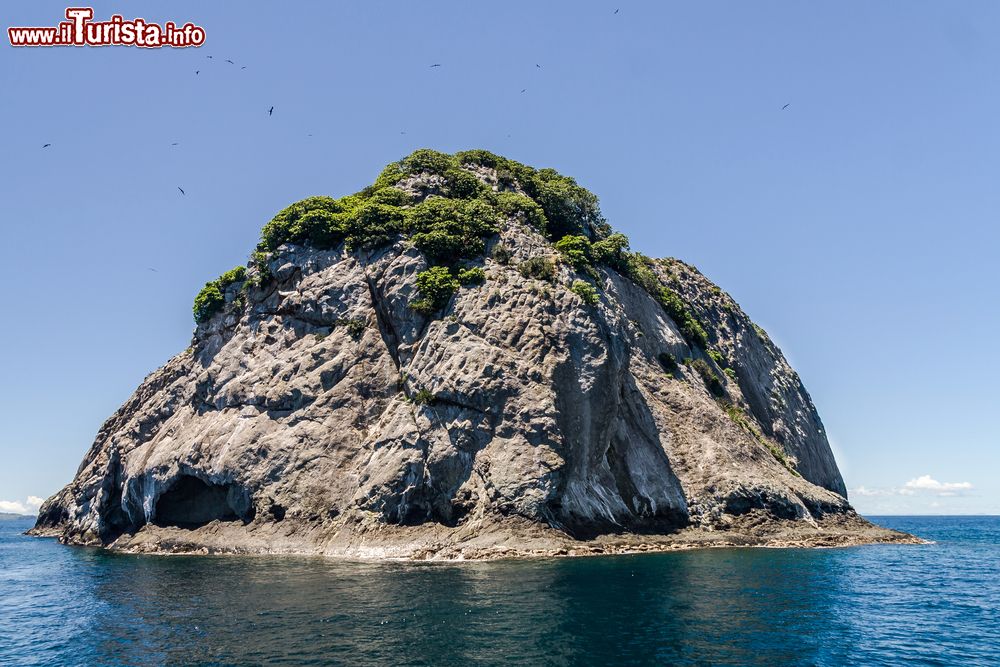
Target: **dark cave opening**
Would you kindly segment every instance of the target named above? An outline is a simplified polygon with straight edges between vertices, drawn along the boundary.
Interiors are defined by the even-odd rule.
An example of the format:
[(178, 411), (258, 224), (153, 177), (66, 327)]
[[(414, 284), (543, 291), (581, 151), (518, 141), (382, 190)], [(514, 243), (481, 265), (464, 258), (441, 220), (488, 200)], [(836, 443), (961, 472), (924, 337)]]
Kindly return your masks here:
[(223, 521), (237, 521), (245, 518), (234, 507), (234, 502), (241, 492), (234, 484), (209, 484), (193, 476), (183, 475), (176, 480), (165, 493), (161, 495), (156, 504), (154, 524), (160, 526), (173, 526), (185, 528), (197, 528), (216, 520)]

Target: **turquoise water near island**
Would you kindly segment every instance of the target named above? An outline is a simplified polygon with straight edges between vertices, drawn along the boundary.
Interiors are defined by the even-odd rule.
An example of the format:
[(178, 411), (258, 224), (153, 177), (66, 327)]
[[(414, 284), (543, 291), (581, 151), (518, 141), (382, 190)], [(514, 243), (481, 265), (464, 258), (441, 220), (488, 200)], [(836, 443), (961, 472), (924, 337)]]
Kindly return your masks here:
[(875, 521), (935, 541), (923, 546), (879, 545), (842, 549), (723, 549), (647, 555), (463, 564), (370, 564), (300, 558), (127, 556), (22, 536), (30, 521), (0, 522), (0, 665), (508, 665), (659, 664), (820, 665), (1000, 665), (1000, 517), (881, 517)]

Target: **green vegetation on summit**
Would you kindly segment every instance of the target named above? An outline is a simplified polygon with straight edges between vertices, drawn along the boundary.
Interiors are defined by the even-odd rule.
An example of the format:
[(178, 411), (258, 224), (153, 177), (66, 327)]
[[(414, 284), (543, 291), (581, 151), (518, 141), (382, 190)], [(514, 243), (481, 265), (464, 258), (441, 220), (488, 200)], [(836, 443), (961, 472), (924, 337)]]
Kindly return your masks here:
[[(653, 270), (653, 261), (639, 253), (630, 251), (627, 236), (613, 231), (601, 214), (596, 195), (552, 169), (537, 169), (483, 150), (470, 150), (451, 155), (423, 148), (386, 167), (370, 187), (338, 199), (325, 196), (310, 197), (286, 207), (264, 226), (255, 258), (256, 266), (265, 267), (267, 257), (285, 243), (305, 245), (318, 249), (334, 249), (342, 245), (349, 252), (377, 249), (404, 238), (425, 255), (430, 266), (416, 277), (419, 296), (410, 303), (415, 310), (430, 316), (442, 310), (459, 287), (482, 284), (487, 276), (478, 264), (484, 260), (488, 242), (505, 220), (518, 219), (535, 229), (551, 243), (561, 261), (585, 276), (596, 280), (600, 268), (614, 269), (650, 293), (676, 323), (687, 340), (703, 349), (708, 347), (708, 335), (675, 292), (663, 284)], [(234, 270), (207, 284), (195, 299), (195, 321), (203, 323), (225, 307), (224, 289), (245, 279), (245, 274)], [(557, 278), (557, 268), (551, 257), (532, 256), (517, 267), (524, 277), (552, 282)], [(600, 302), (596, 285), (578, 279), (568, 286), (590, 307)], [(506, 264), (510, 256), (508, 249), (496, 248), (494, 258)], [(483, 171), (491, 172), (489, 178), (479, 178)]]

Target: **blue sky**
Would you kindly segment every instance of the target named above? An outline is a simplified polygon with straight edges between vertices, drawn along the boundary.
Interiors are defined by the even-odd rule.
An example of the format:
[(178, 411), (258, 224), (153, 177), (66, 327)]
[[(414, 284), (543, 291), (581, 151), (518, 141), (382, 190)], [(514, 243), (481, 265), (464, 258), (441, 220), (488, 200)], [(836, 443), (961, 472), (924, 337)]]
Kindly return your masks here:
[[(47, 496), (69, 481), (100, 425), (150, 372), (189, 344), (192, 298), (204, 282), (246, 259), (264, 222), (288, 203), (313, 194), (348, 194), (371, 182), (383, 165), (421, 146), (450, 151), (480, 147), (572, 175), (600, 196), (607, 219), (647, 255), (684, 258), (722, 286), (771, 334), (803, 378), (823, 417), (856, 507), (866, 513), (1000, 513), (1000, 430), (996, 429), (1000, 279), (997, 272), (1000, 153), (1000, 5), (989, 2), (610, 2), (604, 3), (94, 2), (98, 20), (116, 13), (157, 22), (190, 20), (207, 28), (207, 43), (199, 49), (72, 48), (0, 50), (0, 208), (4, 312), (0, 338), (0, 509), (31, 505), (29, 496)], [(3, 25), (56, 25), (66, 4), (35, 0), (3, 5)]]

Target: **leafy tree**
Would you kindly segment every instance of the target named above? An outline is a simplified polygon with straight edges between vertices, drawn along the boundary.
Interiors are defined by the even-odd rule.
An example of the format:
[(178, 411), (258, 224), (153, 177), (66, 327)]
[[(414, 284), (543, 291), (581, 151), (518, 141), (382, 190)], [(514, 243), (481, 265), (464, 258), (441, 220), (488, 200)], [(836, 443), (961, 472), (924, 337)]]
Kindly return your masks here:
[(613, 233), (605, 239), (600, 240), (593, 243), (591, 249), (593, 261), (599, 264), (605, 264), (619, 271), (627, 270), (629, 259), (629, 239), (622, 233)]
[(591, 244), (588, 238), (582, 235), (567, 235), (560, 239), (555, 244), (555, 248), (560, 251), (570, 264), (578, 271), (586, 271), (591, 269), (591, 261), (592, 257)]

